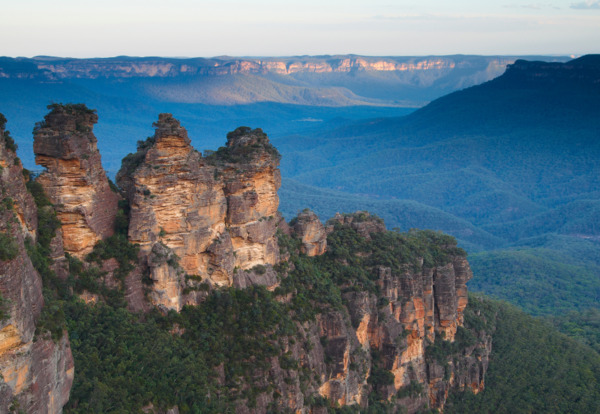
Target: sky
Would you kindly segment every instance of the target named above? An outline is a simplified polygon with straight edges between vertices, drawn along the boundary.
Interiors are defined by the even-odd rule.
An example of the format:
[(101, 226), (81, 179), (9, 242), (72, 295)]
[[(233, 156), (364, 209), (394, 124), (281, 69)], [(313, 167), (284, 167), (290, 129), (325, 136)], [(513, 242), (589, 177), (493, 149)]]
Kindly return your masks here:
[(280, 0), (0, 0), (2, 12), (0, 23), (0, 56), (26, 56), (46, 55), (67, 57), (154, 56), (209, 57), (225, 55), (236, 56), (289, 56), (293, 55), (354, 54), (380, 56), (471, 54), (494, 55), (580, 55), (588, 53), (600, 53), (600, 0), (562, 0), (539, 2), (512, 0)]

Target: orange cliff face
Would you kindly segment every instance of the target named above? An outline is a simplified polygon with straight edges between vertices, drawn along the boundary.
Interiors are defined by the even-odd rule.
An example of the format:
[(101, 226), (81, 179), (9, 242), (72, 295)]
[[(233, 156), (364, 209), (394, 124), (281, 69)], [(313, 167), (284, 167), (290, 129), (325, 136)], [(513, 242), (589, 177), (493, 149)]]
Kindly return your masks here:
[[(289, 75), (299, 73), (342, 73), (354, 71), (385, 72), (412, 72), (449, 70), (454, 68), (457, 64), (454, 59), (445, 57), (419, 58), (406, 58), (398, 59), (378, 57), (344, 56), (336, 56), (324, 59), (310, 57), (304, 58), (300, 57), (281, 59), (276, 58), (256, 59), (227, 58), (219, 59), (207, 59), (196, 62), (175, 61), (171, 62), (163, 59), (152, 60), (151, 58), (140, 62), (122, 61), (117, 58), (102, 60), (69, 60), (62, 62), (39, 62), (36, 67), (57, 78), (85, 78), (92, 79), (100, 77), (174, 77), (180, 75), (206, 75), (219, 76), (237, 74), (259, 74), (272, 73), (280, 75)], [(512, 63), (514, 59), (507, 62)]]
[[(236, 279), (250, 277), (246, 272), (257, 265), (273, 265), (279, 261), (275, 230), (279, 219), (277, 190), (280, 185), (278, 154), (270, 152), (271, 147), (266, 136), (260, 130), (239, 129), (229, 134), (227, 146), (206, 159), (192, 147), (186, 131), (170, 114), (160, 114), (155, 135), (138, 148), (138, 152), (127, 157), (117, 176), (117, 181), (124, 190), (130, 203), (129, 240), (139, 244), (146, 259), (152, 281), (151, 299), (154, 304), (178, 310), (186, 303), (194, 303), (201, 294), (198, 289), (203, 282), (219, 286), (230, 286), (236, 284)], [(258, 282), (269, 286), (275, 284), (274, 273), (266, 272), (270, 277)]]
[[(394, 274), (391, 269), (383, 266), (378, 268), (377, 283), (383, 297), (387, 299), (387, 304), (378, 303), (376, 296), (365, 292), (348, 292), (343, 295), (351, 320), (346, 320), (339, 312), (319, 316), (320, 337), (325, 339), (325, 353), (330, 359), (329, 375), (323, 379), (319, 391), (321, 395), (340, 405), (360, 405), (364, 407), (370, 377), (378, 364), (392, 374), (392, 382), (378, 390), (388, 401), (404, 388), (415, 382), (423, 385), (423, 392), (398, 399), (398, 403), (411, 413), (418, 412), (428, 405), (433, 408), (443, 408), (451, 388), (463, 389), (470, 388), (475, 392), (480, 391), (487, 366), (491, 338), (487, 338), (474, 349), (465, 350), (465, 354), (448, 362), (445, 368), (441, 362), (427, 357), (426, 348), (441, 337), (453, 342), (457, 327), (462, 326), (462, 319), (456, 311), (451, 323), (439, 317), (438, 308), (450, 307), (467, 301), (458, 290), (445, 290), (446, 297), (437, 294), (436, 285), (445, 278), (457, 280), (470, 273), (464, 266), (462, 258), (453, 258), (450, 263), (442, 267), (424, 268), (420, 271), (407, 268), (405, 274)], [(372, 361), (373, 355), (377, 355), (379, 362)]]
[(327, 244), (327, 237), (325, 228), (316, 214), (310, 210), (306, 209), (297, 216), (291, 224), (294, 234), (302, 241), (301, 252), (309, 256), (318, 256), (325, 253)]
[(81, 259), (91, 251), (96, 242), (113, 234), (114, 219), (117, 211), (118, 195), (110, 189), (109, 183), (101, 164), (101, 158), (96, 145), (97, 140), (92, 131), (94, 125), (97, 121), (97, 115), (83, 105), (56, 105), (34, 132), (34, 151), (37, 164), (45, 167), (46, 171), (40, 175), (38, 179), (56, 209), (58, 217), (62, 224), (62, 238), (65, 252)]
[(42, 292), (42, 279), (33, 266), (25, 248), (25, 239), (30, 238), (35, 242), (38, 232), (37, 209), (32, 196), (26, 188), (22, 165), (14, 151), (10, 150), (3, 139), (4, 126), (0, 125), (0, 192), (2, 196), (2, 204), (0, 208), (0, 236), (4, 245), (0, 257), (0, 295), (2, 299), (0, 325), (0, 412), (8, 413), (11, 405), (17, 402), (22, 410), (27, 413), (60, 413), (68, 400), (74, 373), (74, 367), (68, 338), (65, 332), (57, 342), (41, 334), (34, 340), (35, 331), (44, 303)]
[(279, 155), (269, 142), (267, 136), (260, 129), (254, 130), (242, 127), (228, 134), (227, 153), (219, 161), (224, 180), (224, 191), (228, 204), (226, 223), (230, 233), (235, 254), (235, 265), (241, 269), (246, 270), (258, 265), (268, 264), (273, 265), (279, 261), (279, 250), (275, 236), (276, 227), (279, 220), (279, 200), (277, 192), (282, 183), (279, 168)]
[[(377, 389), (381, 395), (389, 400), (414, 381), (423, 385), (423, 392), (400, 398), (396, 401), (411, 413), (417, 412), (427, 407), (443, 409), (449, 390), (470, 388), (474, 393), (481, 390), (491, 348), (491, 336), (487, 336), (457, 357), (442, 361), (427, 356), (426, 348), (438, 340), (454, 342), (458, 328), (463, 326), (463, 312), (468, 302), (466, 283), (473, 276), (465, 257), (449, 254), (447, 263), (427, 268), (421, 259), (417, 265), (407, 265), (400, 271), (379, 264), (371, 270), (383, 301), (371, 292), (348, 288), (343, 296), (349, 315), (349, 320), (337, 312), (319, 316), (317, 323), (327, 356), (332, 361), (319, 389), (321, 395), (341, 405), (364, 405), (366, 397), (365, 391), (376, 365), (392, 374), (390, 383)], [(328, 222), (328, 232), (335, 226), (349, 227), (368, 241), (374, 233), (386, 231), (381, 220), (363, 211), (352, 215), (338, 215)], [(362, 257), (368, 257), (368, 253), (360, 253)], [(376, 354), (378, 362), (372, 360)]]

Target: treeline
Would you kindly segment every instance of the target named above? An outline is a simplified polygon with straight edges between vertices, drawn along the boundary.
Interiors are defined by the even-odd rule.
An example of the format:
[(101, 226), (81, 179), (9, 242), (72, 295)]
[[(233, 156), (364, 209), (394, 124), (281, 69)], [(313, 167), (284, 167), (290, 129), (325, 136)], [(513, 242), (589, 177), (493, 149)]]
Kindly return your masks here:
[(496, 315), (490, 364), (486, 377), (484, 391), (476, 395), (470, 392), (458, 393), (453, 395), (444, 411), (446, 413), (582, 413), (600, 413), (600, 355), (592, 349), (558, 332), (549, 324), (540, 319), (528, 315), (514, 307), (505, 303), (471, 297), (469, 305), (471, 311), (480, 312), (479, 307), (493, 308)]

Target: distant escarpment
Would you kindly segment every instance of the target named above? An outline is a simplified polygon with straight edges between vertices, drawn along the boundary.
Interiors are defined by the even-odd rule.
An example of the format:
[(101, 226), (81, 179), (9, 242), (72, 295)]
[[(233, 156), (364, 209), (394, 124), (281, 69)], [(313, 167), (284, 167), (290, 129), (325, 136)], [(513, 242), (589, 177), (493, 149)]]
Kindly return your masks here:
[[(273, 102), (297, 105), (338, 106), (374, 105), (417, 107), (444, 94), (489, 80), (503, 73), (507, 65), (516, 61), (518, 56), (384, 56), (331, 55), (323, 56), (260, 57), (256, 58), (222, 56), (210, 58), (115, 57), (111, 58), (80, 59), (49, 57), (19, 58), (0, 58), (0, 82), (8, 86), (33, 83), (44, 89), (49, 82), (63, 84), (70, 90), (72, 86), (101, 94), (109, 93), (112, 97), (121, 95), (125, 100), (138, 99), (140, 103), (149, 98), (160, 102), (201, 103), (212, 105), (228, 105)], [(565, 61), (564, 57), (542, 57), (549, 61)]]
[(68, 400), (74, 372), (73, 361), (68, 338), (62, 327), (55, 329), (51, 336), (47, 329), (49, 317), (48, 311), (43, 311), (45, 300), (42, 290), (42, 278), (32, 260), (36, 260), (38, 248), (49, 248), (53, 224), (46, 214), (38, 212), (34, 198), (26, 186), (27, 179), (20, 162), (15, 153), (16, 147), (8, 131), (4, 130), (6, 119), (0, 113), (0, 334), (0, 412), (61, 413), (63, 406)]
[[(47, 170), (33, 181), (11, 152), (0, 147), (3, 193), (0, 261), (3, 326), (0, 335), (0, 366), (5, 384), (0, 386), (1, 407), (16, 403), (28, 413), (59, 412), (68, 399), (73, 371), (65, 325), (72, 339), (76, 374), (67, 413), (114, 412), (226, 412), (247, 413), (287, 412), (322, 413), (339, 406), (351, 412), (413, 412), (443, 408), (452, 391), (482, 391), (491, 349), (491, 334), (479, 315), (469, 314), (466, 283), (472, 276), (466, 255), (453, 238), (433, 231), (389, 232), (381, 219), (366, 212), (336, 215), (324, 225), (313, 212), (304, 209), (288, 225), (278, 212), (279, 154), (262, 130), (241, 127), (228, 134), (226, 146), (201, 154), (192, 147), (187, 132), (171, 114), (159, 114), (154, 136), (138, 143), (137, 152), (126, 156), (117, 177), (118, 188), (108, 183), (91, 129), (97, 114), (83, 105), (55, 105), (34, 132), (37, 160)], [(37, 327), (39, 341), (30, 341)]]
[(46, 58), (21, 59), (20, 65), (13, 65), (8, 61), (0, 62), (0, 74), (4, 77), (24, 78), (42, 76), (54, 79), (85, 78), (89, 79), (114, 77), (121, 78), (144, 77), (166, 77), (207, 75), (266, 74), (290, 75), (300, 73), (343, 73), (360, 71), (381, 72), (393, 72), (448, 71), (455, 68), (466, 69), (480, 66), (502, 70), (507, 63), (513, 62), (515, 58), (507, 56), (490, 58), (457, 56), (401, 57), (378, 57), (347, 55), (335, 56), (302, 56), (282, 58), (250, 58), (228, 57), (183, 59), (150, 57), (145, 58), (125, 57), (94, 59)]

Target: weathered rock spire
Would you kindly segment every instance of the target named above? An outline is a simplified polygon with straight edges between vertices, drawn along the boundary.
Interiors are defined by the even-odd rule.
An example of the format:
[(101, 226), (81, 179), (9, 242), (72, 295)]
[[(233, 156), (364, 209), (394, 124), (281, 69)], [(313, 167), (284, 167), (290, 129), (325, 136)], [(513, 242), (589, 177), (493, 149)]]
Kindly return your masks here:
[(34, 133), (34, 152), (36, 156), (36, 163), (47, 169), (38, 179), (57, 211), (57, 215), (62, 224), (63, 242), (65, 252), (80, 258), (91, 251), (96, 242), (113, 234), (114, 219), (117, 211), (118, 195), (111, 190), (104, 170), (101, 164), (101, 157), (96, 145), (97, 140), (92, 131), (93, 127), (98, 118), (94, 110), (90, 110), (83, 104), (54, 104), (49, 106), (50, 112), (41, 123), (37, 124)]
[(220, 286), (244, 285), (248, 283), (275, 284), (274, 277), (253, 278), (243, 271), (258, 265), (272, 265), (278, 262), (278, 249), (275, 237), (280, 179), (278, 167), (279, 157), (263, 132), (242, 127), (229, 134), (227, 146), (204, 157), (192, 147), (186, 131), (171, 114), (160, 114), (154, 136), (138, 143), (138, 151), (126, 157), (117, 176), (118, 185), (124, 189), (131, 208), (130, 213), (129, 238), (131, 242), (140, 244), (142, 252), (147, 258), (150, 276), (153, 281), (151, 299), (155, 304), (178, 310), (186, 303), (196, 303), (201, 281)]

